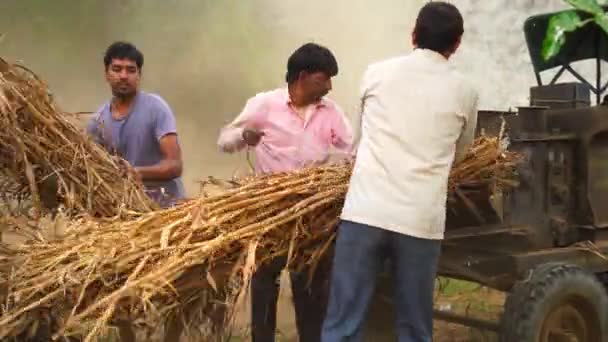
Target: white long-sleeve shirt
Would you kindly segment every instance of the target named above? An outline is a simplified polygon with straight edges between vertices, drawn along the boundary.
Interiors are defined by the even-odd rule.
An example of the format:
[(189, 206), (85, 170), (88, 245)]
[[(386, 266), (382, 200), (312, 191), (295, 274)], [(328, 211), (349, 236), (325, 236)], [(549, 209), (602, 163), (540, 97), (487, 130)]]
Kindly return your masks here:
[(341, 217), (346, 220), (357, 222), (420, 238), (431, 239), (442, 239), (444, 235), (448, 178), (455, 156), (462, 156), (473, 140), (477, 121), (477, 93), (449, 64), (445, 57), (431, 50), (417, 49), (408, 55), (370, 65), (366, 71), (361, 84), (361, 114), (360, 139), (354, 168)]

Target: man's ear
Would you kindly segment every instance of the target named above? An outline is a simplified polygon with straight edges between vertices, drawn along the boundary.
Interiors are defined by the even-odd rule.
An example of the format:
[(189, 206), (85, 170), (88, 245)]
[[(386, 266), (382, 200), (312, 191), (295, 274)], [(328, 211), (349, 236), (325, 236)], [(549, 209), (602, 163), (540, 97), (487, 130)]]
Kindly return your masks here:
[(448, 59), (456, 52), (460, 45), (462, 36), (459, 36), (455, 43), (453, 44), (451, 48), (443, 53), (441, 54), (447, 59)]
[(417, 44), (416, 33), (415, 31), (412, 31), (411, 38), (411, 42), (413, 47), (416, 48), (417, 48)]
[(307, 72), (305, 71), (300, 71), (298, 75), (298, 76), (297, 80), (300, 81), (304, 80), (306, 78), (307, 74)]
[(460, 47), (462, 40), (462, 34), (457, 40), (454, 47), (454, 52)]
[(457, 40), (454, 44), (452, 48), (452, 50), (451, 54), (454, 54), (460, 46), (461, 44), (462, 36), (463, 35), (459, 36)]

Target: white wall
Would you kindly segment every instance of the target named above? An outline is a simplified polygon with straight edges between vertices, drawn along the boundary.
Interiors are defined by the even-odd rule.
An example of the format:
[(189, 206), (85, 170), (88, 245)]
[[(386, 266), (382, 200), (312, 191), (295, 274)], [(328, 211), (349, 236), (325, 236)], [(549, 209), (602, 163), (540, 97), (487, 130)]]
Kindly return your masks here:
[(510, 107), (529, 104), (529, 87), (535, 85), (536, 81), (530, 61), (523, 33), (523, 24), (526, 18), (532, 15), (559, 10), (565, 7), (562, 0), (510, 0), (506, 1), (480, 0), (453, 0), (460, 9), (465, 19), (465, 33), (462, 48), (459, 54), (455, 56), (454, 63), (465, 72), (470, 74), (480, 92), (480, 106), (484, 109), (493, 109), (506, 110)]

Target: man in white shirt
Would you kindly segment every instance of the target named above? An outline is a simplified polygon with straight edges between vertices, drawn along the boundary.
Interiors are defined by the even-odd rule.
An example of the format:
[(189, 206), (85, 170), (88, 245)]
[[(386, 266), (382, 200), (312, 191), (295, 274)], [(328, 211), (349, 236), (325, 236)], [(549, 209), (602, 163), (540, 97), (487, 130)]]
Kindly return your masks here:
[(400, 341), (432, 341), (433, 293), (441, 242), (444, 231), (448, 176), (454, 160), (462, 156), (474, 138), (477, 116), (477, 93), (448, 63), (448, 59), (459, 47), (463, 31), (463, 19), (457, 8), (449, 3), (433, 1), (427, 4), (420, 10), (412, 37), (415, 49), (411, 54), (369, 65), (362, 81), (361, 136), (356, 161), (341, 217), (333, 264), (329, 305), (322, 333), (322, 342), (362, 341), (364, 318), (374, 293), (377, 274), (387, 257), (391, 262), (391, 271), (395, 284), (396, 329)]

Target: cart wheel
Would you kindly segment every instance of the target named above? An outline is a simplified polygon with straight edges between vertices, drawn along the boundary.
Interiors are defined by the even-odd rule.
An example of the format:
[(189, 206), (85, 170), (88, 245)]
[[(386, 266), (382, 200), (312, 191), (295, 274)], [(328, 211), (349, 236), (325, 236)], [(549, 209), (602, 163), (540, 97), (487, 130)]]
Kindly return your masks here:
[[(601, 273), (597, 274), (597, 276), (599, 280), (604, 286), (608, 291), (608, 272), (603, 272), (605, 273)], [(607, 96), (608, 98), (608, 95)]]
[(525, 278), (516, 284), (506, 300), (502, 320), (501, 342), (603, 342), (608, 334), (608, 296), (604, 287), (594, 274), (574, 265), (554, 263), (549, 263), (541, 265), (527, 273)]

